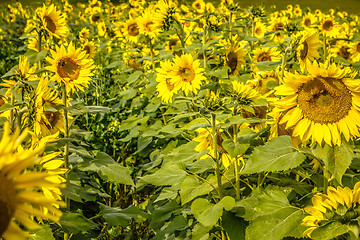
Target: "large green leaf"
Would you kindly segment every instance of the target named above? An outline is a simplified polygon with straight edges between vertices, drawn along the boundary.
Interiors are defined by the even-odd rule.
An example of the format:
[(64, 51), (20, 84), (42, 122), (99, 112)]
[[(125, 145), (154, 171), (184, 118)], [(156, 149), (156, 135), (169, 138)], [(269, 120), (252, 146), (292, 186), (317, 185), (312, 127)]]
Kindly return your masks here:
[(214, 226), (222, 215), (223, 211), (223, 207), (226, 210), (230, 211), (234, 206), (235, 202), (234, 198), (233, 198), (229, 196), (225, 196), (221, 201), (216, 204), (214, 204), (210, 203), (207, 199), (199, 198), (194, 201), (191, 206), (191, 210), (197, 220), (203, 225), (207, 227), (209, 227)]
[(311, 234), (312, 239), (319, 240), (329, 240), (341, 235), (347, 233), (350, 229), (348, 225), (341, 224), (340, 222), (334, 221), (335, 222), (330, 222), (330, 223), (320, 227), (314, 230)]
[(170, 185), (182, 182), (186, 176), (186, 172), (178, 167), (176, 164), (167, 164), (163, 166), (153, 174), (147, 175), (141, 178), (141, 180), (153, 185), (158, 186)]
[(267, 239), (276, 240), (280, 240), (287, 236), (296, 229), (300, 225), (303, 218), (304, 214), (303, 210), (290, 206), (276, 210), (270, 214), (258, 217), (251, 222), (246, 230), (246, 239), (249, 240)]
[(110, 182), (114, 182), (119, 184), (134, 185), (134, 184), (130, 175), (130, 171), (127, 167), (121, 166), (121, 165), (117, 163), (112, 164), (100, 166), (100, 174), (103, 179)]
[(244, 153), (250, 147), (250, 143), (246, 142), (238, 142), (235, 144), (233, 140), (229, 139), (227, 139), (222, 142), (222, 145), (227, 152), (229, 153), (232, 158), (234, 158)]
[(306, 159), (305, 155), (301, 153), (291, 145), (291, 138), (288, 136), (281, 136), (267, 142), (264, 146), (260, 146), (255, 148), (254, 152), (250, 155), (242, 174), (250, 174), (263, 172), (265, 171), (270, 172), (274, 172), (287, 170), (298, 166)]
[(208, 183), (200, 181), (199, 179), (194, 176), (189, 175), (185, 178), (181, 185), (180, 194), (182, 206), (183, 205), (197, 197), (202, 195), (209, 194), (213, 188)]
[(223, 212), (222, 221), (222, 225), (231, 240), (245, 240), (245, 230), (247, 226), (247, 222), (242, 218), (236, 217), (234, 213), (225, 211)]
[(337, 181), (341, 184), (343, 176), (350, 165), (352, 160), (354, 156), (354, 150), (352, 145), (346, 141), (342, 141), (341, 146), (331, 146), (327, 144), (323, 146), (316, 144), (312, 151), (315, 156), (323, 160), (324, 163), (327, 168), (335, 177)]
[(135, 222), (140, 223), (145, 221), (149, 218), (149, 214), (146, 213), (142, 211), (136, 207), (132, 205), (125, 209), (113, 208), (100, 203), (100, 204), (102, 215), (109, 225), (114, 226), (119, 226), (126, 227), (133, 218)]
[(51, 227), (47, 225), (46, 224), (43, 228), (36, 230), (32, 231), (31, 234), (32, 232), (30, 239), (33, 240), (55, 240), (54, 236), (53, 238), (53, 233)]
[(64, 213), (60, 220), (60, 223), (65, 232), (70, 233), (76, 234), (79, 233), (84, 233), (93, 228), (97, 227), (97, 225), (93, 222), (86, 218), (81, 214), (77, 213)]

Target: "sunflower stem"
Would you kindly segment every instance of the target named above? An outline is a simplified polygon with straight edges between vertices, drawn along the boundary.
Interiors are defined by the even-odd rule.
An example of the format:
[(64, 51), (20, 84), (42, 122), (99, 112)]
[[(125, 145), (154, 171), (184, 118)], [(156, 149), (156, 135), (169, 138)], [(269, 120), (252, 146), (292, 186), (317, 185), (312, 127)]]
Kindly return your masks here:
[(285, 50), (282, 60), (281, 69), (281, 81), (283, 82), (284, 77), (284, 73), (287, 59), (287, 53), (289, 48), (287, 47)]
[(221, 177), (220, 170), (220, 165), (217, 150), (217, 139), (216, 120), (216, 115), (215, 113), (211, 113), (212, 134), (213, 146), (214, 153), (215, 167), (215, 171), (217, 179), (218, 186), (220, 198), (221, 200), (223, 197), (223, 193)]
[[(41, 52), (42, 38), (41, 30), (39, 30), (38, 33), (38, 50), (39, 54)], [(40, 60), (38, 63), (38, 69), (41, 69), (42, 65)]]
[(230, 9), (229, 10), (229, 39), (232, 45), (232, 13)]
[(323, 52), (324, 52), (323, 57), (323, 61), (325, 64), (326, 60), (326, 56), (327, 54), (326, 47), (326, 37), (324, 34), (323, 45)]
[(251, 20), (252, 18), (252, 31), (251, 36), (254, 37), (254, 34), (255, 22), (254, 16), (252, 16)]
[[(11, 131), (14, 131), (14, 126), (15, 120), (14, 113), (14, 109), (10, 109), (10, 116), (9, 120), (10, 120)], [(13, 92), (13, 89), (11, 89), (10, 102), (10, 103), (13, 107), (15, 100)]]
[[(69, 136), (69, 127), (68, 118), (67, 103), (67, 93), (65, 84), (62, 84), (62, 101), (65, 108), (64, 109), (64, 138), (68, 138)], [(64, 147), (64, 162), (65, 168), (69, 170), (69, 144), (67, 141)], [(65, 200), (67, 207), (68, 210), (70, 210), (70, 199), (68, 199), (65, 195)], [(68, 174), (66, 172), (65, 176), (67, 182), (68, 180)]]
[(207, 30), (207, 23), (205, 20), (205, 23), (203, 35), (203, 53), (204, 65), (205, 70), (207, 66), (207, 58), (205, 44), (206, 44)]
[(328, 193), (327, 192), (328, 186), (329, 185), (330, 173), (327, 169), (325, 165), (323, 168), (324, 184), (324, 194)]
[[(240, 200), (240, 188), (239, 171), (239, 166), (238, 161), (236, 156), (235, 161), (235, 180), (236, 180), (235, 184), (236, 200)], [(235, 123), (233, 126), (233, 138), (234, 144), (236, 147), (237, 137), (237, 126)], [(234, 107), (233, 116), (236, 116), (237, 112), (237, 104), (235, 104)]]
[(155, 68), (154, 55), (152, 41), (151, 37), (149, 37), (149, 42), (150, 54), (152, 66), (154, 74), (155, 74)]

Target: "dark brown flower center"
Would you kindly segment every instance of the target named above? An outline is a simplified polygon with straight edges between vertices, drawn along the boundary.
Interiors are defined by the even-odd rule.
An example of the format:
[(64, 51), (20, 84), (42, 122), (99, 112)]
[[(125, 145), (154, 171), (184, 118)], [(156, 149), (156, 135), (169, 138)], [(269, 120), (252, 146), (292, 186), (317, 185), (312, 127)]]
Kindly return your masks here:
[(6, 230), (7, 230), (8, 226), (11, 221), (16, 209), (16, 193), (13, 182), (8, 179), (2, 174), (0, 172), (0, 235), (1, 237)]
[(230, 51), (227, 56), (228, 60), (227, 62), (227, 66), (229, 66), (231, 70), (230, 73), (231, 74), (233, 74), (237, 68), (238, 64), (238, 60), (237, 55), (235, 52), (231, 51)]
[(195, 6), (196, 9), (201, 9), (201, 7), (200, 3), (196, 3)]
[(182, 67), (178, 72), (178, 73), (181, 77), (183, 81), (187, 82), (191, 82), (193, 81), (195, 77), (195, 73), (193, 69), (189, 67)]
[(307, 82), (300, 87), (298, 96), (297, 101), (301, 110), (305, 116), (312, 121), (316, 123), (324, 124), (337, 122), (346, 116), (351, 108), (352, 104), (352, 96), (351, 94), (345, 85), (341, 80), (332, 78), (325, 78), (319, 77), (314, 79)]
[(5, 105), (5, 101), (4, 98), (0, 96), (0, 108), (4, 103)]
[(172, 91), (174, 88), (175, 87), (174, 84), (173, 85), (170, 81), (170, 78), (166, 78), (166, 85), (169, 91)]
[(324, 30), (329, 31), (331, 31), (332, 30), (334, 25), (333, 26), (333, 21), (331, 20), (326, 20), (323, 24), (322, 26)]
[(45, 16), (44, 18), (46, 23), (46, 27), (50, 32), (55, 33), (56, 29), (56, 26), (54, 22), (49, 16)]
[(359, 52), (360, 54), (360, 43), (358, 43), (356, 48), (357, 52)]
[(92, 15), (91, 20), (96, 23), (97, 22), (100, 20), (100, 16), (98, 15)]
[(349, 50), (348, 52), (349, 48), (345, 46), (342, 46), (339, 50), (339, 55), (345, 59), (347, 60), (350, 58), (350, 54)]
[(139, 30), (137, 24), (135, 23), (131, 24), (128, 26), (128, 31), (130, 36), (137, 36), (139, 34)]
[(155, 23), (152, 21), (150, 21), (145, 24), (145, 29), (150, 32), (152, 29), (152, 25)]
[(311, 20), (308, 18), (306, 18), (304, 22), (305, 27), (306, 26), (310, 26), (311, 24)]
[(44, 113), (46, 118), (48, 121), (50, 125), (50, 128), (53, 129), (56, 125), (58, 123), (59, 119), (61, 116), (59, 112), (57, 112), (45, 111)]
[(77, 79), (79, 76), (81, 67), (72, 60), (73, 59), (67, 58), (62, 58), (58, 63), (57, 68), (57, 72), (61, 78), (71, 78), (69, 79), (74, 80)]
[(303, 44), (303, 47), (300, 52), (300, 56), (301, 60), (303, 60), (307, 57), (308, 51), (308, 45), (306, 41), (305, 41), (301, 44)]
[(262, 53), (258, 56), (257, 61), (260, 62), (267, 61), (271, 61), (271, 55), (267, 54), (269, 53), (263, 52), (265, 53)]

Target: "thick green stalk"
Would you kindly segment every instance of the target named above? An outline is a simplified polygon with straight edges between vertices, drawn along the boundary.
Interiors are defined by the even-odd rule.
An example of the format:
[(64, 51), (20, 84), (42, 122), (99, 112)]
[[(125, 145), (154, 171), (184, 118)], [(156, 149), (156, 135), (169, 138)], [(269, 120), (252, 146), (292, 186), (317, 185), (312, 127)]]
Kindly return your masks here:
[[(67, 93), (65, 84), (62, 84), (62, 102), (65, 108), (63, 109), (64, 111), (64, 138), (68, 138), (69, 136), (69, 129), (68, 118), (67, 103)], [(64, 147), (64, 152), (63, 156), (64, 158), (64, 162), (65, 168), (69, 170), (69, 144), (67, 141)], [(67, 209), (70, 210), (70, 199), (65, 196), (65, 201)], [(69, 235), (68, 233), (64, 233), (64, 240), (68, 240), (69, 239)], [(66, 181), (68, 181), (68, 173), (65, 174)]]
[[(235, 178), (236, 182), (235, 184), (236, 200), (240, 200), (240, 187), (239, 170), (239, 166), (237, 157), (236, 155), (235, 162)], [(235, 145), (236, 145), (237, 139), (237, 126), (235, 123), (233, 126), (233, 140)], [(236, 106), (234, 106), (234, 108), (233, 115), (236, 116), (237, 112)]]
[(203, 52), (204, 66), (205, 70), (207, 66), (207, 58), (206, 51), (205, 47), (204, 47), (206, 43), (207, 33), (207, 24), (205, 20), (205, 23), (203, 35)]
[(212, 134), (213, 146), (214, 153), (215, 167), (215, 172), (217, 179), (218, 186), (220, 198), (221, 200), (223, 197), (223, 193), (221, 177), (220, 170), (220, 164), (219, 162), (220, 160), (218, 156), (217, 147), (217, 139), (216, 120), (216, 115), (215, 113), (211, 113)]
[(326, 37), (324, 34), (323, 43), (323, 54), (324, 52), (323, 57), (323, 61), (325, 64), (326, 61), (326, 56), (327, 58), (326, 54), (327, 56), (326, 45)]
[[(38, 52), (40, 53), (42, 49), (41, 50), (42, 41), (42, 37), (41, 30), (39, 30), (38, 33)], [(41, 69), (42, 65), (40, 60), (38, 63), (38, 69)]]

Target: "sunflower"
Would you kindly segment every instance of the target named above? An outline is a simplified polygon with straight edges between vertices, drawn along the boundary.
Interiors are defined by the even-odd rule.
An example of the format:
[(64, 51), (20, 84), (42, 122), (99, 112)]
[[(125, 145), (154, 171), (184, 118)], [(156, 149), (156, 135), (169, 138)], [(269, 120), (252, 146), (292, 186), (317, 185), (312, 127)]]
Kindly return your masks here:
[(155, 25), (153, 18), (154, 13), (152, 10), (148, 10), (143, 13), (143, 15), (138, 19), (139, 25), (139, 32), (152, 38), (156, 38), (158, 34), (159, 30), (159, 29), (156, 28)]
[(55, 73), (54, 80), (65, 83), (66, 88), (67, 92), (74, 90), (79, 90), (84, 91), (84, 87), (87, 87), (92, 75), (91, 70), (94, 68), (92, 59), (88, 59), (86, 52), (81, 49), (75, 49), (74, 45), (71, 42), (66, 49), (63, 45), (60, 47), (57, 46), (55, 51), (50, 50), (52, 57), (47, 57), (46, 59), (51, 65), (45, 68), (50, 71)]
[(348, 61), (352, 60), (351, 59), (351, 56), (349, 44), (345, 41), (339, 40), (340, 41), (336, 41), (336, 45), (332, 47), (329, 51), (331, 55), (331, 56), (335, 57), (339, 56), (343, 58)]
[(230, 45), (230, 46), (226, 48), (226, 53), (225, 64), (230, 68), (229, 73), (230, 76), (233, 76), (238, 74), (241, 67), (241, 65), (243, 65), (246, 63), (245, 58), (246, 54), (247, 56), (247, 52), (240, 44), (236, 44), (234, 45)]
[(19, 59), (19, 66), (17, 72), (17, 73), (22, 81), (32, 81), (37, 80), (37, 78), (35, 74), (34, 74), (36, 70), (36, 66), (34, 66), (30, 67), (30, 64), (28, 60), (28, 57), (24, 56), (20, 56)]
[[(33, 216), (40, 220), (47, 219), (54, 221), (58, 221), (62, 213), (58, 208), (59, 204), (63, 206), (63, 202), (46, 197), (40, 187), (59, 187), (59, 185), (51, 182), (46, 179), (51, 175), (45, 172), (38, 172), (30, 170), (25, 171), (25, 169), (35, 166), (39, 160), (38, 155), (42, 153), (44, 148), (27, 149), (17, 153), (17, 149), (28, 135), (27, 129), (20, 135), (19, 128), (15, 131), (14, 135), (10, 136), (10, 127), (7, 121), (4, 125), (4, 132), (0, 144), (0, 207), (1, 211), (0, 226), (0, 235), (6, 239), (26, 239), (30, 235), (22, 229), (36, 229), (40, 227), (31, 216)], [(22, 228), (17, 224), (21, 224)], [(46, 207), (46, 212), (43, 211)]]
[(302, 69), (305, 69), (307, 60), (313, 61), (316, 56), (316, 58), (320, 57), (319, 54), (318, 49), (321, 45), (320, 40), (319, 42), (319, 37), (316, 30), (314, 29), (311, 29), (301, 32), (299, 37), (300, 38), (298, 47), (297, 48), (297, 57), (299, 61), (300, 65)]
[(85, 42), (90, 36), (90, 32), (89, 28), (86, 28), (86, 27), (82, 29), (79, 33), (79, 35), (78, 35), (81, 42)]
[[(28, 38), (27, 41), (28, 41), (27, 46), (28, 49), (31, 49), (38, 52), (39, 50), (38, 39), (36, 38)], [(46, 41), (45, 38), (42, 37), (42, 42), (43, 44)], [(42, 43), (41, 49), (41, 50), (45, 49), (45, 47)]]
[(326, 17), (328, 18), (324, 18), (321, 23), (319, 28), (324, 36), (331, 38), (336, 38), (339, 33), (338, 26), (337, 22), (332, 18), (330, 17)]
[(282, 129), (288, 132), (293, 137), (297, 137), (303, 142), (310, 140), (314, 143), (316, 142), (320, 144), (324, 142), (330, 145), (340, 145), (342, 140), (342, 135), (347, 142), (353, 137), (360, 135), (358, 129), (360, 125), (360, 89), (355, 79), (343, 77), (350, 71), (347, 69), (340, 69), (334, 64), (327, 66), (314, 61), (313, 63), (307, 62), (308, 75), (304, 76), (296, 73), (285, 73), (284, 85), (279, 86), (275, 88), (277, 95), (286, 96), (275, 103), (275, 107), (273, 111), (275, 118), (275, 125), (273, 129), (273, 136), (279, 135), (278, 129)]
[(155, 28), (156, 28), (162, 31), (168, 31), (170, 27), (174, 20), (174, 18), (178, 18), (177, 15), (177, 7), (175, 3), (171, 0), (160, 0), (156, 5), (156, 7), (157, 11), (156, 11), (154, 16), (153, 16), (155, 24)]
[(137, 38), (139, 34), (139, 32), (138, 21), (135, 19), (130, 19), (126, 21), (126, 25), (124, 33), (124, 36), (130, 41), (135, 43), (137, 42)]
[(94, 58), (94, 57), (97, 52), (97, 48), (98, 48), (94, 42), (93, 41), (89, 41), (87, 40), (83, 43), (82, 47), (83, 51), (85, 51), (87, 55), (87, 57), (91, 59)]
[(61, 16), (61, 12), (56, 10), (56, 8), (54, 4), (53, 4), (48, 7), (47, 8), (44, 4), (43, 6), (39, 12), (40, 14), (40, 18), (42, 22), (42, 25), (49, 35), (58, 38), (66, 37), (68, 35), (69, 31), (69, 30), (66, 24), (65, 17)]
[(276, 32), (272, 34), (271, 33), (271, 37), (275, 42), (279, 43), (282, 43), (284, 38), (285, 34), (279, 31), (283, 31), (286, 25), (289, 21), (287, 17), (272, 17), (270, 22), (270, 26), (268, 27), (268, 31), (271, 32)]
[(252, 61), (256, 63), (257, 62), (262, 62), (266, 61), (277, 62), (281, 61), (281, 53), (275, 48), (266, 47), (262, 48), (258, 48), (253, 51), (254, 57), (253, 55)]
[(163, 61), (165, 62), (160, 62), (160, 68), (156, 68), (157, 74), (156, 81), (159, 82), (156, 88), (159, 93), (159, 95), (161, 98), (165, 103), (172, 102), (172, 96), (178, 92), (179, 88), (175, 88), (175, 86), (171, 81), (171, 77), (169, 77), (169, 73), (173, 71), (173, 66), (171, 62), (169, 61)]
[(171, 83), (177, 88), (179, 88), (184, 91), (185, 95), (188, 95), (189, 92), (193, 92), (196, 94), (202, 83), (202, 81), (206, 79), (204, 75), (203, 76), (204, 69), (200, 67), (200, 60), (194, 60), (191, 54), (185, 54), (180, 56), (175, 56), (173, 67), (173, 71), (168, 74), (171, 76)]
[[(200, 159), (204, 159), (209, 157), (213, 158), (215, 157), (213, 145), (212, 128), (198, 128), (200, 129), (196, 129), (196, 131), (199, 135), (192, 140), (199, 143), (194, 150), (198, 152), (202, 152), (204, 150), (209, 150), (208, 154), (201, 157)], [(229, 165), (233, 163), (234, 160), (231, 158), (227, 151), (223, 148), (222, 144), (223, 140), (222, 136), (223, 129), (218, 129), (220, 130), (217, 130), (216, 138), (217, 146), (216, 146), (218, 154), (221, 154), (221, 159), (223, 164), (225, 168), (229, 167)]]
[(205, 7), (206, 6), (204, 0), (195, 0), (192, 4), (192, 6), (198, 14), (200, 14), (204, 13)]
[(317, 20), (315, 16), (310, 12), (309, 12), (303, 16), (302, 23), (303, 27), (306, 27), (304, 28), (312, 26)]
[(259, 21), (257, 22), (256, 23), (254, 29), (254, 36), (257, 38), (264, 38), (266, 31), (267, 33), (267, 28), (265, 24)]
[(54, 134), (60, 131), (64, 133), (64, 110), (56, 110), (55, 107), (62, 104), (62, 102), (55, 92), (51, 91), (48, 87), (49, 82), (47, 78), (43, 77), (40, 80), (35, 93), (35, 116), (34, 129), (35, 133), (39, 136), (46, 136)]
[(308, 206), (304, 209), (309, 215), (304, 218), (301, 224), (308, 227), (310, 227), (304, 231), (303, 236), (311, 238), (311, 234), (314, 230), (331, 222), (338, 222), (342, 224), (350, 223), (352, 221), (356, 221), (357, 217), (359, 217), (360, 183), (358, 181), (355, 185), (353, 190), (347, 187), (343, 188), (339, 186), (336, 188), (330, 186), (327, 190), (327, 194), (317, 193), (312, 198), (312, 206)]
[(360, 41), (356, 41), (358, 42), (350, 43), (349, 45), (349, 49), (348, 51), (350, 52), (352, 61), (355, 62), (360, 61)]

